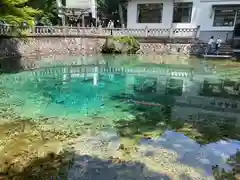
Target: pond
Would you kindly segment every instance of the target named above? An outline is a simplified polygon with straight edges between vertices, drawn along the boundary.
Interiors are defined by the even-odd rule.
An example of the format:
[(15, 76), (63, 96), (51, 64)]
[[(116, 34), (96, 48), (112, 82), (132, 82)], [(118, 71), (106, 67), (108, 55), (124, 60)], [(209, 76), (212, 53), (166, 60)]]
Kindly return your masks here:
[[(14, 176), (20, 178), (27, 177), (31, 179), (45, 177), (46, 169), (51, 169), (49, 175), (62, 178), (61, 171), (65, 172), (64, 177), (68, 179), (89, 179), (93, 180), (132, 179), (233, 179), (239, 178), (240, 148), (240, 71), (237, 63), (225, 61), (211, 61), (191, 59), (182, 59), (174, 57), (159, 57), (110, 56), (101, 58), (97, 57), (87, 57), (53, 63), (49, 63), (49, 59), (45, 59), (37, 68), (16, 73), (0, 74), (0, 152), (0, 174), (11, 179)], [(64, 170), (58, 166), (53, 173), (51, 163), (58, 162), (61, 154), (71, 147), (74, 157)], [(53, 156), (52, 152), (58, 154)]]

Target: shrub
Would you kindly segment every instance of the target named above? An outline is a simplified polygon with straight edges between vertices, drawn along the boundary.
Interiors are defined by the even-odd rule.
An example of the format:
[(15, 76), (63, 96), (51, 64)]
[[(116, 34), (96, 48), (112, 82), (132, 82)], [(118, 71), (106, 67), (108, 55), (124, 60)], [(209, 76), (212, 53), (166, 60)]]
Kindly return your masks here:
[(140, 44), (139, 41), (135, 40), (137, 39), (131, 36), (124, 36), (122, 37), (118, 37), (114, 38), (114, 40), (120, 43), (122, 43), (128, 45), (128, 49), (127, 53), (131, 54), (135, 54), (140, 48)]

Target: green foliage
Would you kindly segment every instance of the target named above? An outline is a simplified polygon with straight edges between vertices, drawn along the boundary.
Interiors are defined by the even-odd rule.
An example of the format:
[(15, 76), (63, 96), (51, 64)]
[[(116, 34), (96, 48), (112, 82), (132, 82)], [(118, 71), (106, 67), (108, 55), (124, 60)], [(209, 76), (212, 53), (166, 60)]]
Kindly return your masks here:
[(136, 54), (136, 53), (140, 48), (140, 44), (138, 40), (135, 40), (137, 39), (131, 36), (124, 36), (122, 37), (118, 37), (114, 38), (115, 41), (125, 44), (129, 46), (128, 51), (129, 54)]
[(21, 25), (25, 22), (31, 25), (34, 23), (35, 19), (36, 16), (42, 12), (38, 10), (33, 8), (26, 5), (28, 2), (28, 0), (1, 0), (2, 8), (1, 6), (0, 16), (0, 20), (12, 25)]
[(58, 16), (58, 12), (56, 0), (30, 0), (29, 5), (30, 6), (34, 8), (38, 8), (40, 9), (42, 13), (39, 15), (39, 19), (42, 24), (47, 25), (57, 25), (58, 23), (59, 18)]
[(123, 36), (125, 37), (110, 37), (106, 38), (106, 40), (102, 47), (102, 53), (111, 53), (132, 54), (136, 54), (137, 52), (140, 48), (140, 43), (133, 37), (127, 36)]

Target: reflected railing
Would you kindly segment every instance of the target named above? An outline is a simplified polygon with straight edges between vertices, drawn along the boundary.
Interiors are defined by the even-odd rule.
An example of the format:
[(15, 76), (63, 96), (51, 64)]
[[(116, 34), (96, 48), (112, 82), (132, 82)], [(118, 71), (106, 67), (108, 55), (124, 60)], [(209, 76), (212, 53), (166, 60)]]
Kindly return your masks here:
[[(95, 72), (102, 73), (110, 73), (123, 74), (121, 73), (136, 74), (140, 75), (143, 73), (148, 76), (154, 75), (159, 76), (165, 76), (163, 75), (174, 77), (190, 77), (192, 76), (192, 72), (190, 70), (186, 69), (173, 69), (167, 68), (169, 69), (161, 68), (151, 68), (137, 67), (133, 68), (121, 67), (113, 67), (109, 66), (106, 64), (102, 64), (98, 65), (79, 65), (65, 66), (47, 67), (36, 69), (31, 72), (35, 75), (41, 75), (48, 74), (55, 75), (53, 74), (59, 75), (57, 74), (66, 72), (77, 73), (97, 73)], [(95, 68), (98, 67), (98, 69)], [(67, 71), (65, 70), (68, 69)]]
[[(240, 110), (240, 83), (232, 80), (233, 87), (231, 88), (229, 84), (230, 82), (224, 84), (221, 82), (220, 84), (223, 90), (223, 93), (216, 91), (214, 86), (209, 86), (209, 81), (213, 83), (216, 75), (212, 74), (212, 82), (211, 78), (207, 77), (208, 81), (206, 81), (206, 77), (203, 75), (194, 74), (188, 69), (155, 68), (133, 67), (135, 68), (117, 67), (112, 67), (105, 64), (100, 65), (82, 65), (68, 66), (54, 67), (38, 69), (32, 71), (33, 78), (40, 78), (46, 76), (57, 77), (61, 76), (63, 79), (81, 77), (85, 74), (89, 77), (93, 77), (93, 81), (96, 74), (105, 73), (115, 75), (119, 74), (124, 75), (129, 77), (131, 76), (134, 80), (130, 83), (132, 83), (138, 79), (145, 78), (145, 80), (150, 82), (154, 81), (156, 90), (150, 92), (153, 93), (164, 93), (168, 96), (175, 96), (176, 98), (175, 103), (182, 107), (189, 105), (193, 108), (202, 108), (207, 109), (210, 111), (214, 110), (218, 110), (230, 112), (235, 112)], [(143, 84), (139, 84), (144, 88), (148, 83)], [(140, 86), (133, 86), (138, 90)], [(227, 89), (225, 87), (226, 85)]]

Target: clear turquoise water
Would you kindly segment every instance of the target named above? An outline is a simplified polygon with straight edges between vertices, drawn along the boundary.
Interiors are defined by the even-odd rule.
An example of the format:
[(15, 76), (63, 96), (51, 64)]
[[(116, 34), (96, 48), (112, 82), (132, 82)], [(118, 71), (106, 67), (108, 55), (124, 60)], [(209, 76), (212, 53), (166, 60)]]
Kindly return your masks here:
[[(133, 138), (141, 137), (139, 144), (145, 144), (173, 149), (180, 155), (179, 163), (185, 164), (205, 170), (204, 176), (212, 175), (212, 166), (218, 165), (230, 171), (232, 167), (226, 163), (228, 158), (236, 153), (240, 146), (240, 125), (239, 121), (240, 103), (240, 85), (237, 77), (225, 77), (223, 72), (212, 68), (206, 64), (201, 63), (197, 66), (173, 64), (156, 65), (149, 63), (139, 63), (125, 64), (126, 60), (122, 62), (110, 63), (90, 65), (60, 66), (49, 66), (44, 68), (12, 74), (1, 74), (0, 79), (0, 88), (1, 95), (0, 99), (2, 112), (7, 107), (20, 116), (34, 119), (45, 118), (53, 118), (61, 120), (73, 126), (78, 123), (85, 123), (89, 122), (107, 127), (107, 131), (114, 131), (117, 137), (128, 137)], [(200, 121), (192, 130), (192, 132), (199, 131), (201, 137), (188, 131), (183, 130), (185, 126), (184, 122), (191, 125), (194, 120)], [(148, 139), (142, 134), (151, 132), (155, 136)], [(231, 78), (235, 80), (226, 80)]]

